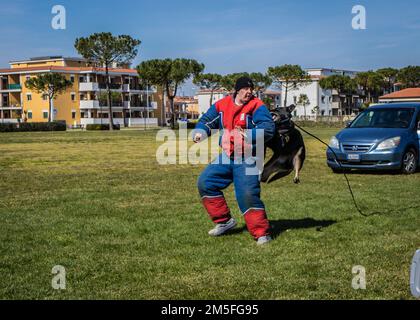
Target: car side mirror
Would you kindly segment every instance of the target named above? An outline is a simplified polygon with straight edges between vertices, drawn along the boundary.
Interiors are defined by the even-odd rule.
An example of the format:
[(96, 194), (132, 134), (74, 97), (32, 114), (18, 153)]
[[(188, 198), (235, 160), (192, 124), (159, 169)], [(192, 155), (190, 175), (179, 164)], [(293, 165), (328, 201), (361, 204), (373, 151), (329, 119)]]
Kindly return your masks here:
[(347, 122), (346, 123), (346, 128), (350, 127), (350, 126), (352, 122), (353, 121), (349, 121)]

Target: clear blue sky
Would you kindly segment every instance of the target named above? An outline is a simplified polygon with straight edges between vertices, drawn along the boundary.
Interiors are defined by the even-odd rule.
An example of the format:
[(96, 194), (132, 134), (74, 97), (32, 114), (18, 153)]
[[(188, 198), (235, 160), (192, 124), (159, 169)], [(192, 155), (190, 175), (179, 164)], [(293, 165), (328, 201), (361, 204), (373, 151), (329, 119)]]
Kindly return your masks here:
[[(129, 0), (110, 1), (106, 0), (72, 0), (50, 1), (16, 0), (2, 2), (0, 12), (0, 67), (7, 67), (10, 60), (23, 59), (34, 56), (51, 55), (78, 56), (73, 46), (75, 38), (96, 32), (109, 31), (115, 34), (128, 34), (143, 41), (134, 64), (146, 59), (185, 57), (197, 59), (206, 65), (206, 72), (227, 73), (245, 71), (265, 71), (267, 67), (286, 63), (299, 64), (305, 67), (329, 67), (356, 70), (374, 69), (387, 66), (398, 67), (409, 65), (420, 65), (420, 0), (403, 0), (399, 2), (387, 0), (352, 1), (348, 0), (292, 0), (214, 0), (210, 1), (174, 0), (135, 1)], [(351, 28), (352, 7), (358, 4), (365, 5), (367, 12), (367, 30), (356, 31)], [(51, 29), (51, 8), (57, 4), (64, 5), (67, 11), (67, 30)]]

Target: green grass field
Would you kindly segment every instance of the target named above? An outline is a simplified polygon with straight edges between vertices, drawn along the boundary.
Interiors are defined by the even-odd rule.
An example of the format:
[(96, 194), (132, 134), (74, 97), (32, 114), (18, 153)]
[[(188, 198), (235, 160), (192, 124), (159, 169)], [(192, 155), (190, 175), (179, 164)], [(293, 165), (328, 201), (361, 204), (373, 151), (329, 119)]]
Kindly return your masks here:
[[(361, 217), (354, 208), (343, 176), (333, 174), (325, 165), (325, 147), (305, 134), (307, 157), (299, 185), (294, 185), (290, 176), (263, 188), (262, 196), (277, 238), (266, 247), (258, 247), (245, 228), (234, 198), (232, 186), (227, 190), (226, 196), (234, 215), (241, 222), (234, 233), (218, 238), (210, 238), (206, 232), (213, 226), (201, 205), (195, 182), (204, 166), (182, 165), (159, 166), (154, 155), (159, 145), (155, 140), (156, 131), (122, 131), (112, 132), (17, 133), (0, 134), (0, 299), (410, 299), (409, 274), (412, 256), (420, 246), (420, 228), (419, 207), (420, 173), (411, 176), (355, 173), (349, 175), (358, 202), (366, 213), (378, 213), (369, 217)], [(59, 264), (66, 268), (66, 290), (55, 290), (51, 288), (52, 267)], [(366, 290), (353, 290), (352, 285), (352, 267), (359, 264), (366, 268)], [(309, 129), (326, 141), (339, 129)]]

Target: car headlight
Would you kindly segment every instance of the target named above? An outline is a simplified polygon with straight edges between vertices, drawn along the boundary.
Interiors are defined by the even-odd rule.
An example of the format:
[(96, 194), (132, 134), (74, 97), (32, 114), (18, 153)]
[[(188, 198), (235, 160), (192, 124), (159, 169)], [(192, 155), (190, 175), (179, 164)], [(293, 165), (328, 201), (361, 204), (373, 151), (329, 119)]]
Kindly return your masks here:
[(332, 148), (339, 149), (339, 143), (338, 139), (334, 136), (333, 136), (330, 141), (329, 146)]
[(376, 149), (379, 150), (385, 150), (394, 148), (398, 147), (401, 141), (401, 137), (396, 137), (388, 139), (380, 143)]

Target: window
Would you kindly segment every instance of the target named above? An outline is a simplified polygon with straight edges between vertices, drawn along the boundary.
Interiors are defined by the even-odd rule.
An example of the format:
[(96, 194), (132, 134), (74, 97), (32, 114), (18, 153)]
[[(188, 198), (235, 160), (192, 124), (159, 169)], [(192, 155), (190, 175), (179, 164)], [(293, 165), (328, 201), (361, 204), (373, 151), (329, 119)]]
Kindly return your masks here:
[(80, 94), (80, 100), (85, 100), (85, 95), (84, 94)]
[(297, 102), (297, 96), (295, 96), (293, 97), (294, 101), (294, 104), (298, 103)]
[(26, 81), (29, 80), (30, 80), (30, 76), (28, 75), (26, 75), (25, 79), (26, 77)]
[(47, 94), (43, 94), (42, 97), (43, 100), (46, 101), (48, 100), (48, 95)]
[(325, 96), (322, 96), (321, 100), (324, 105), (325, 102)]
[(27, 101), (31, 101), (32, 99), (32, 95), (31, 94), (27, 94)]
[(32, 116), (32, 111), (28, 111), (28, 119), (32, 119), (33, 115)]
[(79, 77), (79, 82), (84, 82), (84, 77), (82, 76)]
[(70, 80), (73, 84), (75, 80), (75, 76), (73, 75), (70, 76)]
[(48, 119), (48, 111), (43, 111), (43, 117), (44, 119)]
[(72, 119), (76, 119), (76, 111), (72, 111)]
[(75, 101), (75, 93), (71, 93), (71, 100), (74, 101)]
[(351, 128), (359, 128), (363, 127), (378, 128), (408, 128), (410, 124), (413, 117), (414, 109), (405, 109), (401, 108), (397, 109), (371, 109), (364, 112), (358, 117), (354, 121), (351, 125)]

